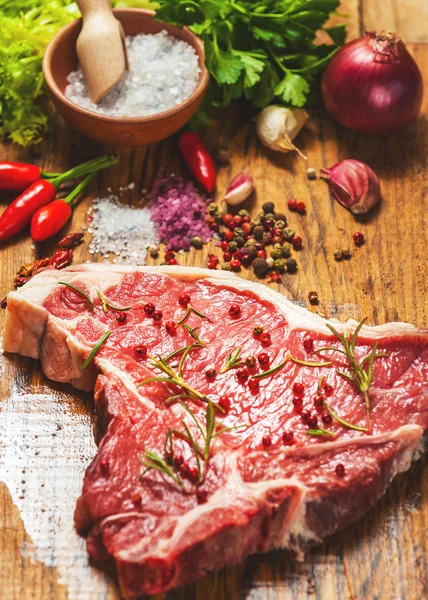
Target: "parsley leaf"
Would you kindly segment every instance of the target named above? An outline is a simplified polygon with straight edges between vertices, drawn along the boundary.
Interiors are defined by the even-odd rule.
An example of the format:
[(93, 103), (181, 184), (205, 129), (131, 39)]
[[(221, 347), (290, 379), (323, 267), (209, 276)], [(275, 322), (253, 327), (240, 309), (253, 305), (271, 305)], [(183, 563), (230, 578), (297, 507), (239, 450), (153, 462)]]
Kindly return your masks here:
[(275, 95), (280, 97), (284, 102), (299, 107), (304, 106), (306, 102), (306, 97), (310, 90), (310, 86), (307, 80), (300, 75), (288, 71), (286, 75), (275, 88)]

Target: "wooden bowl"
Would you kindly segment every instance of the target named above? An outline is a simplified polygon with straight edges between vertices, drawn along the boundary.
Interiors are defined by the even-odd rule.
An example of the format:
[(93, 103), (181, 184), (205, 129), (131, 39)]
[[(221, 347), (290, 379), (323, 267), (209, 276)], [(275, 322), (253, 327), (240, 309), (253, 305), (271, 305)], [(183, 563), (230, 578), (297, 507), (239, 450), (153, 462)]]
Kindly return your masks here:
[(112, 117), (92, 112), (75, 104), (65, 97), (64, 91), (68, 83), (67, 76), (77, 68), (76, 41), (81, 28), (81, 19), (74, 21), (59, 31), (49, 44), (43, 57), (43, 74), (54, 104), (61, 115), (83, 135), (103, 143), (131, 147), (135, 147), (156, 142), (168, 137), (183, 127), (189, 120), (199, 107), (204, 97), (209, 79), (209, 75), (204, 63), (204, 51), (203, 42), (188, 29), (176, 27), (154, 20), (154, 11), (139, 9), (118, 9), (113, 12), (123, 26), (126, 35), (135, 35), (141, 33), (156, 33), (165, 30), (171, 35), (190, 44), (195, 50), (198, 56), (201, 71), (198, 85), (192, 95), (179, 105), (163, 112), (145, 117)]

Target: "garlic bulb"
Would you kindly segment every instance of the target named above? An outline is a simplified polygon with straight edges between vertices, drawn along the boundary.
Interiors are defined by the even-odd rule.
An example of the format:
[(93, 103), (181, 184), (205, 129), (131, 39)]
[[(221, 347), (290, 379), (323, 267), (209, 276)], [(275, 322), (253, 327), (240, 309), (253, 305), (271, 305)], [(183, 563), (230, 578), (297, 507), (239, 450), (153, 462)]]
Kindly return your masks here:
[(256, 128), (257, 134), (261, 142), (267, 147), (274, 150), (285, 153), (291, 151), (295, 151), (301, 156), (306, 159), (302, 152), (293, 144), (293, 141), (308, 119), (310, 117), (305, 110), (297, 108), (288, 108), (278, 105), (271, 105), (263, 110), (258, 116), (256, 122)]

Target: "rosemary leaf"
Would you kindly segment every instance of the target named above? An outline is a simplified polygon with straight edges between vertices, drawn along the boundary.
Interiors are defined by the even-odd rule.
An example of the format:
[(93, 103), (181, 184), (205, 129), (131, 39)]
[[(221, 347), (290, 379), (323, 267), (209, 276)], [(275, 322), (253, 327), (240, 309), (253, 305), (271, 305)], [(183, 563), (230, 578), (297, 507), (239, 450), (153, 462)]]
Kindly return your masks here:
[(174, 383), (173, 379), (162, 377), (158, 377), (154, 376), (146, 379), (136, 385), (139, 387), (150, 383), (157, 382), (170, 383)]
[(288, 358), (292, 361), (296, 363), (304, 366), (313, 367), (322, 367), (329, 366), (333, 363), (329, 361), (327, 362), (322, 362), (304, 361), (296, 358), (291, 355), (288, 355)]
[(280, 364), (262, 373), (252, 376), (252, 379), (263, 379), (268, 377), (276, 373), (284, 367), (288, 360), (288, 355)]
[(220, 371), (220, 374), (223, 374), (232, 369), (237, 368), (243, 364), (242, 360), (240, 359), (240, 355), (242, 347), (238, 346), (232, 353), (229, 353), (224, 366)]
[(368, 428), (363, 427), (354, 425), (338, 416), (331, 408), (329, 404), (326, 402), (324, 402), (324, 407), (325, 405), (326, 410), (331, 416), (334, 419), (338, 422), (345, 427), (349, 429), (365, 432), (369, 432)]
[(112, 331), (106, 331), (97, 343), (92, 350), (81, 368), (81, 370), (86, 370), (87, 368), (95, 357), (98, 352), (103, 344), (104, 344), (110, 335)]
[(337, 352), (341, 353), (346, 356), (346, 354), (345, 350), (331, 346), (324, 346), (326, 347), (322, 347), (315, 350), (314, 351), (315, 354), (322, 353), (328, 351)]
[(97, 290), (97, 293), (101, 301), (103, 309), (104, 312), (107, 313), (109, 308), (114, 311), (120, 312), (129, 311), (131, 308), (131, 306), (125, 307), (119, 307), (111, 304), (105, 295), (99, 290)]
[(192, 312), (198, 316), (202, 319), (207, 320), (212, 324), (212, 320), (202, 313), (190, 305), (188, 305), (188, 306), (185, 313), (183, 317), (177, 324), (177, 326), (183, 325), (187, 320)]
[(198, 344), (204, 347), (206, 344), (199, 336), (197, 332), (197, 328), (192, 329), (189, 325), (185, 324), (183, 326), (186, 330), (197, 343)]
[(330, 437), (335, 437), (334, 433), (331, 432), (327, 430), (320, 428), (318, 429), (311, 429), (307, 430), (306, 434), (311, 436)]
[(90, 306), (92, 311), (94, 310), (94, 305), (92, 301), (87, 294), (77, 287), (69, 283), (60, 281), (58, 283), (59, 285), (63, 285), (73, 290), (86, 300), (87, 302)]
[(326, 378), (326, 376), (324, 375), (322, 375), (319, 381), (317, 386), (317, 390), (318, 394), (322, 394), (322, 388), (324, 381)]
[(177, 322), (177, 326), (183, 325), (182, 324), (186, 321), (190, 314), (191, 308), (189, 304), (186, 310), (185, 314), (181, 320)]

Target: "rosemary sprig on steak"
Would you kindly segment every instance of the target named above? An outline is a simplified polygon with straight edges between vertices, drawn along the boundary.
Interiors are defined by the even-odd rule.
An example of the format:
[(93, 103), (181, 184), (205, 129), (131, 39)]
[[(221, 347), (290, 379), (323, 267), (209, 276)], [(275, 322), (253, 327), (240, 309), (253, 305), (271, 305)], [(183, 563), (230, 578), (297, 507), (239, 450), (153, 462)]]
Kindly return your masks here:
[(204, 341), (200, 338), (197, 332), (197, 328), (191, 328), (189, 325), (185, 324), (183, 326), (189, 334), (197, 343), (199, 345), (204, 347), (206, 345)]
[(187, 320), (191, 313), (193, 313), (200, 317), (201, 319), (208, 320), (212, 324), (212, 320), (208, 317), (193, 307), (189, 304), (183, 317), (177, 324), (177, 326), (183, 325)]
[(93, 360), (103, 344), (104, 344), (111, 333), (111, 331), (106, 331), (99, 340), (92, 350), (81, 368), (82, 370), (86, 370), (89, 365)]
[(357, 426), (345, 420), (335, 413), (327, 402), (324, 402), (324, 406), (326, 410), (330, 415), (330, 416), (346, 428), (363, 432), (368, 432), (369, 430), (368, 428)]
[(107, 297), (99, 290), (97, 290), (97, 293), (101, 301), (104, 313), (107, 313), (109, 308), (114, 311), (120, 312), (129, 311), (131, 308), (131, 306), (125, 307), (119, 307), (114, 305), (110, 303)]
[(317, 349), (314, 353), (319, 353), (328, 351), (341, 353), (347, 358), (350, 374), (339, 370), (335, 370), (339, 375), (353, 385), (363, 394), (366, 410), (368, 430), (370, 427), (370, 401), (369, 392), (373, 377), (373, 368), (375, 359), (390, 356), (386, 353), (377, 353), (378, 343), (375, 343), (371, 351), (359, 362), (357, 360), (355, 356), (355, 347), (359, 333), (367, 318), (364, 318), (358, 325), (351, 338), (350, 333), (347, 328), (342, 336), (330, 323), (325, 324), (340, 342), (344, 348), (337, 348), (332, 346), (328, 346)]
[(335, 437), (334, 433), (330, 431), (320, 428), (316, 429), (311, 429), (307, 430), (306, 434), (310, 436), (329, 437)]
[(226, 360), (224, 367), (220, 370), (220, 374), (224, 374), (230, 370), (242, 366), (243, 362), (240, 357), (242, 347), (238, 346), (235, 351), (229, 354)]
[(90, 306), (90, 307), (93, 312), (94, 308), (94, 305), (92, 301), (88, 295), (79, 288), (69, 283), (60, 281), (59, 280), (58, 285), (63, 285), (71, 289), (85, 299)]

